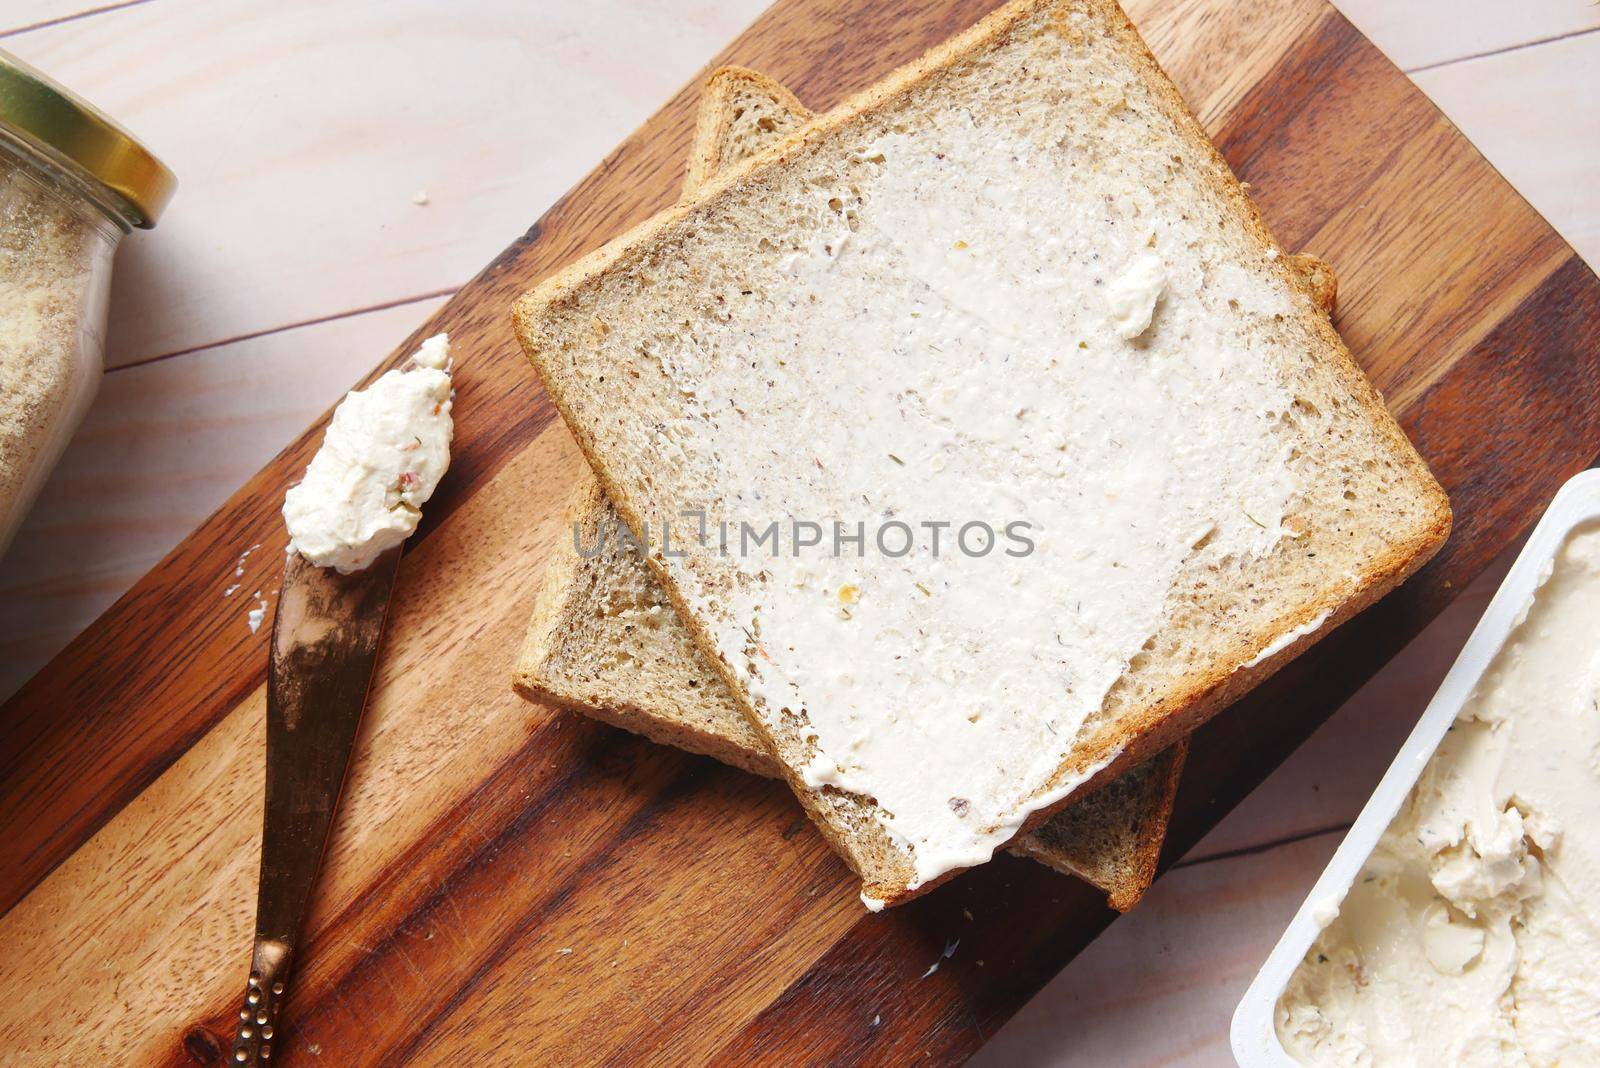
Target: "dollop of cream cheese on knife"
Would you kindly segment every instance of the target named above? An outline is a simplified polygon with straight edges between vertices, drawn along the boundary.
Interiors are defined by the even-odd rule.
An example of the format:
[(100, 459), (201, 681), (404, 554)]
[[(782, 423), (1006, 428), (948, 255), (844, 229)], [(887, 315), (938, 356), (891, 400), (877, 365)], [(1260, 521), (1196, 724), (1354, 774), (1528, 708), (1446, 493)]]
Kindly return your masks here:
[(430, 498), (449, 465), (449, 451), (453, 433), (449, 338), (442, 333), (426, 339), (404, 369), (388, 371), (365, 389), (350, 392), (335, 410), (322, 444), (300, 483), (287, 492), (282, 512), (290, 535), (289, 552), (298, 552), (314, 565), (349, 573), (365, 569), (382, 553), (404, 541), (417, 528), (423, 504)]

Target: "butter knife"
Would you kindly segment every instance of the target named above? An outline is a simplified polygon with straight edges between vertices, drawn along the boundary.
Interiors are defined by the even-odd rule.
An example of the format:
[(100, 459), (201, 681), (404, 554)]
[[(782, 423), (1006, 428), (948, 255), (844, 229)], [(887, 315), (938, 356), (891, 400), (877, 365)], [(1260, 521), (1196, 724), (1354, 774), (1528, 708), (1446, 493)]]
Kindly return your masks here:
[(305, 914), (320, 865), (369, 689), (401, 550), (398, 546), (385, 552), (366, 570), (346, 575), (311, 564), (296, 552), (288, 557), (273, 629), (268, 678), (265, 805), (255, 938), (249, 978), (231, 1055), (232, 1065), (263, 1065), (271, 1061)]

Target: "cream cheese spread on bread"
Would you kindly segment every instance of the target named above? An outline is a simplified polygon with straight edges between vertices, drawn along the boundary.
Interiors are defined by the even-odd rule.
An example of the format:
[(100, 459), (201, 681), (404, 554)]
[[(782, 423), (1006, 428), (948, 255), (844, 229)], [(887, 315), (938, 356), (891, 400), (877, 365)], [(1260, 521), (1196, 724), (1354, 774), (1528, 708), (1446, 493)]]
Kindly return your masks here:
[(1281, 634), (1266, 645), (1253, 656), (1239, 666), (1239, 670), (1249, 669), (1269, 659), (1304, 637), (1318, 632), (1332, 614), (1332, 609), (1326, 609), (1306, 622)]
[[(771, 282), (806, 309), (810, 358), (790, 362), (809, 378), (803, 436), (773, 438), (794, 417), (771, 414), (761, 356), (793, 344), (788, 326), (731, 292), (719, 312), (733, 323), (714, 348), (668, 334), (646, 343), (679, 392), (706, 423), (748, 425), (762, 447), (718, 453), (725, 484), (744, 489), (724, 506), (732, 518), (758, 518), (765, 500), (785, 500), (791, 516), (949, 523), (940, 553), (924, 528), (912, 553), (766, 554), (740, 561), (750, 580), (698, 607), (700, 618), (756, 621), (711, 634), (720, 652), (745, 675), (759, 714), (774, 720), (802, 709), (813, 752), (799, 773), (807, 787), (832, 787), (876, 800), (876, 819), (914, 856), (916, 886), (988, 859), (1032, 813), (1066, 795), (1118, 755), (1093, 753), (1064, 776), (1056, 773), (1115, 684), (1159, 629), (1182, 563), (1271, 553), (1299, 489), (1288, 439), (1277, 432), (1295, 400), (1275, 362), (1262, 360), (1252, 341), (1291, 305), (1288, 283), (1228, 266), (1214, 235), (1135, 188), (1114, 202), (1098, 194), (1074, 198), (1070, 157), (959, 118), (915, 137), (886, 130), (859, 146), (860, 196), (822, 206), (791, 250), (776, 259)], [(973, 520), (1029, 523), (1034, 551), (971, 556), (955, 549), (956, 532)], [(1034, 225), (1071, 212), (1072, 224)]]
[(1277, 1007), (1276, 1030), (1287, 1052), (1305, 1065), (1526, 1066), (1600, 1064), (1600, 666), (1600, 527), (1572, 534), (1523, 620), (1491, 665), (1337, 910), (1327, 910), (1325, 929), (1291, 980)]
[(422, 509), (448, 467), (453, 427), (449, 346), (446, 334), (425, 339), (404, 370), (390, 370), (365, 389), (348, 393), (334, 412), (322, 444), (300, 483), (287, 492), (282, 512), (290, 535), (289, 549), (316, 565), (348, 573), (365, 569), (383, 552), (399, 544), (417, 528)]

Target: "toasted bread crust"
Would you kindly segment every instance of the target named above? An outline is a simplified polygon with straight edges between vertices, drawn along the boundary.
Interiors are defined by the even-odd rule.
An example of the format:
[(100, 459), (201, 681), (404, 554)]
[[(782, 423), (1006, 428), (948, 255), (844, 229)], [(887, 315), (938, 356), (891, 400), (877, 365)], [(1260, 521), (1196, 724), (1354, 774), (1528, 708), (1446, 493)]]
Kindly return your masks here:
[(1338, 287), (1335, 273), (1331, 265), (1321, 257), (1307, 252), (1293, 253), (1289, 258), (1290, 265), (1299, 275), (1317, 306), (1331, 317), (1336, 311)]

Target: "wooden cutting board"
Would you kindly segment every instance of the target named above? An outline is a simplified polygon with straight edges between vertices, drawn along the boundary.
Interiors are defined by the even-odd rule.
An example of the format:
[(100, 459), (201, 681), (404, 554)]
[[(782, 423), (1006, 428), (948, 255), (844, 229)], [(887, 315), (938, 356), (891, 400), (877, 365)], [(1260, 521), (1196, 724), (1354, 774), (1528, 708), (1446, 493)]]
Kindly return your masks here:
[[(860, 909), (852, 882), (782, 788), (514, 698), (507, 676), (580, 458), (521, 357), (508, 325), (509, 302), (529, 284), (669, 202), (680, 182), (699, 82), (683, 90), (389, 358), (436, 330), (449, 330), (459, 362), (456, 461), (402, 565), (387, 641), (315, 910), (284, 1052), (292, 1064), (566, 1063), (715, 1060), (802, 1063), (949, 1061), (966, 1055), (1111, 920), (1095, 893), (1033, 864), (1006, 857), (905, 908), (870, 917)], [(1600, 282), (1378, 50), (1321, 0), (1140, 0), (1131, 14), (1288, 247), (1326, 255), (1341, 276), (1340, 329), (1454, 499), (1455, 536), (1427, 570), (1201, 731), (1191, 757), (1166, 856), (1179, 857), (1531, 522), (1560, 482), (1600, 453)], [(285, 542), (277, 508), (321, 434), (318, 426), (286, 449), (0, 711), (0, 1060), (11, 1063), (221, 1064), (246, 966), (259, 835), (267, 629), (252, 635), (229, 585), (274, 590)], [(990, 0), (782, 0), (717, 59), (764, 69), (821, 108), (981, 17)], [(952, 938), (961, 952), (920, 979)]]

